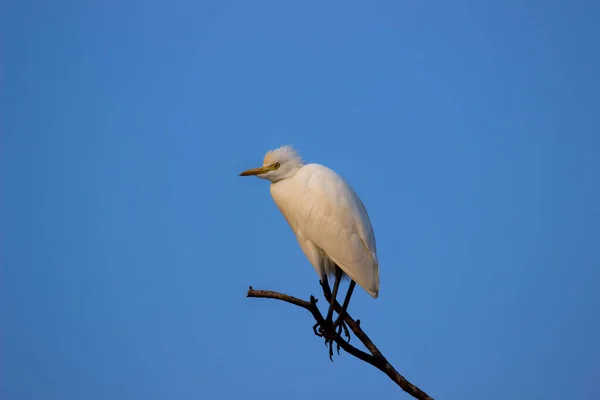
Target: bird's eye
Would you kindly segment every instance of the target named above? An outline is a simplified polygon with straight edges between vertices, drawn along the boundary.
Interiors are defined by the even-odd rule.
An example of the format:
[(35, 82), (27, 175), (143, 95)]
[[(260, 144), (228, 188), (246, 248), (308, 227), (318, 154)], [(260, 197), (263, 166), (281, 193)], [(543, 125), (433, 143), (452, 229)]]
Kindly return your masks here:
[(275, 163), (274, 165), (273, 163), (273, 168), (275, 169), (279, 169), (280, 167), (280, 163)]

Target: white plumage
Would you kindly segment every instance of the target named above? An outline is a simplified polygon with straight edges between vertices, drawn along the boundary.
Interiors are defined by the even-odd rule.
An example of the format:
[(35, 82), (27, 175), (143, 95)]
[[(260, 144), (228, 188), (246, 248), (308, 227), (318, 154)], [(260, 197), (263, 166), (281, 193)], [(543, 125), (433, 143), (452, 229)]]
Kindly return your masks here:
[(379, 291), (379, 273), (375, 238), (368, 214), (359, 197), (343, 178), (327, 167), (317, 164), (304, 164), (302, 160), (290, 146), (284, 146), (266, 153), (262, 167), (242, 172), (241, 176), (254, 175), (271, 181), (270, 192), (277, 206), (294, 232), (303, 251), (320, 277), (335, 274), (335, 265), (373, 297), (377, 299)]

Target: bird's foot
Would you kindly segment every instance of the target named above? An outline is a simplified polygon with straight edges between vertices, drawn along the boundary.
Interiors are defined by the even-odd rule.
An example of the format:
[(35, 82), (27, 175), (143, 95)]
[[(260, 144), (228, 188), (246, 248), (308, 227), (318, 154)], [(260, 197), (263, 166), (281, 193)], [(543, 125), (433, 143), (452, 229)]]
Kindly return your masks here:
[(333, 324), (331, 321), (324, 320), (322, 323), (318, 322), (313, 326), (313, 330), (316, 336), (323, 337), (326, 339), (331, 339), (335, 338), (336, 334)]
[(342, 331), (347, 340), (346, 340), (349, 344), (351, 338), (348, 326), (347, 325), (341, 316), (334, 322), (333, 326), (334, 328), (337, 332), (338, 336), (342, 337)]
[[(335, 330), (332, 321), (325, 320), (321, 323), (317, 322), (313, 327), (313, 330), (316, 336), (325, 338), (325, 345), (329, 347), (329, 356), (331, 361), (333, 361), (333, 344), (335, 340), (338, 335)], [(339, 355), (339, 344), (337, 344), (337, 350)]]
[(325, 320), (322, 324), (318, 323), (313, 326), (313, 330), (316, 336), (325, 337), (325, 344), (329, 349), (329, 357), (332, 362), (333, 360), (333, 347), (334, 341), (336, 344), (336, 350), (339, 356), (340, 352), (340, 346), (337, 340), (342, 340), (342, 331), (348, 342), (350, 341), (350, 336), (348, 328), (343, 320), (338, 319), (335, 323)]

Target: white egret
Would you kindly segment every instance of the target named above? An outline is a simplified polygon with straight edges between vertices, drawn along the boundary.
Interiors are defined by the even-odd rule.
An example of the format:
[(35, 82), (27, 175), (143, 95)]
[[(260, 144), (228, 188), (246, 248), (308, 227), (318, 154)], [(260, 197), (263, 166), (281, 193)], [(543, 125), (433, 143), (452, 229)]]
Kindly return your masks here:
[[(327, 167), (317, 164), (306, 164), (291, 146), (284, 146), (266, 153), (262, 167), (243, 171), (240, 176), (254, 176), (271, 181), (270, 192), (277, 206), (294, 232), (300, 246), (324, 284), (327, 284), (327, 276), (335, 276), (332, 298), (326, 321), (332, 329), (343, 323), (343, 314), (347, 308), (356, 282), (374, 298), (378, 298), (379, 286), (379, 273), (375, 237), (368, 214), (359, 197), (343, 178)], [(336, 322), (332, 324), (333, 307), (342, 276), (347, 276), (351, 279), (341, 312)]]

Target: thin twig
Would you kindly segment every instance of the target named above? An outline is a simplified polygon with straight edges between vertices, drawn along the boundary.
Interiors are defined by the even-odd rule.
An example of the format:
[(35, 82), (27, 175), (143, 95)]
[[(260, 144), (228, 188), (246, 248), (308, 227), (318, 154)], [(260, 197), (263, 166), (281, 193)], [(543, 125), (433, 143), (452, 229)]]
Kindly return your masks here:
[[(336, 333), (333, 339), (336, 344), (350, 354), (370, 364), (383, 372), (399, 386), (405, 391), (413, 397), (420, 400), (433, 400), (433, 398), (411, 383), (400, 374), (395, 369), (388, 361), (365, 333), (360, 326), (360, 321), (353, 319), (348, 312), (344, 312), (343, 318), (355, 335), (372, 354), (369, 354), (351, 345)], [(309, 302), (289, 295), (267, 290), (256, 290), (250, 287), (246, 297), (265, 298), (269, 298), (283, 301), (303, 308), (309, 311), (313, 316), (318, 324), (323, 324), (325, 319), (316, 305), (317, 301), (312, 295)], [(323, 284), (323, 291), (329, 303), (331, 300), (331, 293), (327, 284)], [(337, 301), (334, 303), (335, 311), (339, 313), (341, 311), (341, 307)]]

